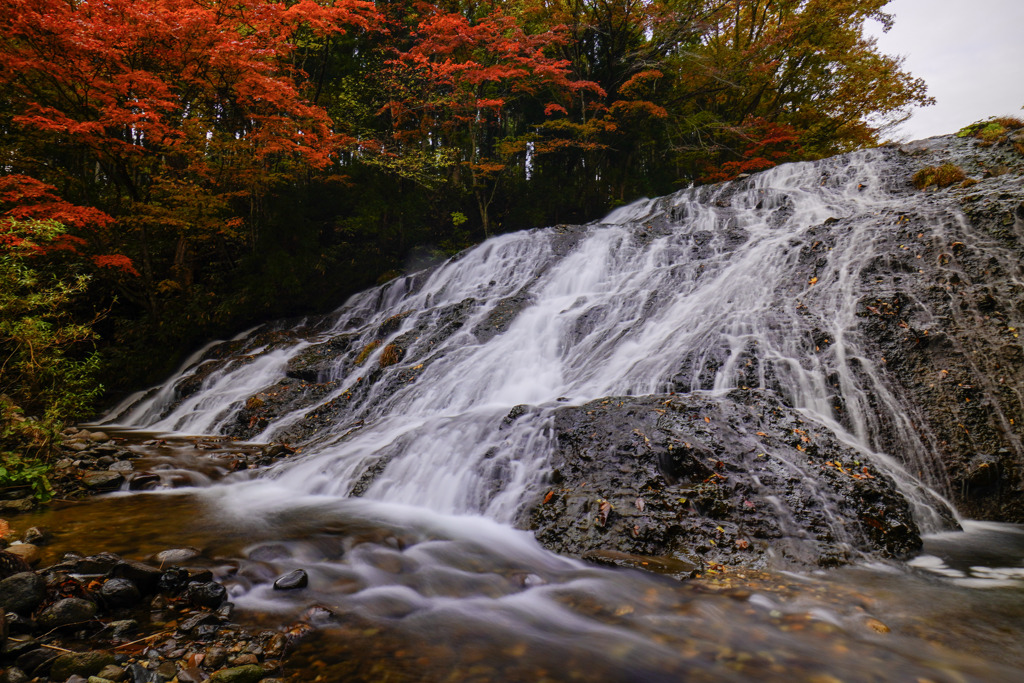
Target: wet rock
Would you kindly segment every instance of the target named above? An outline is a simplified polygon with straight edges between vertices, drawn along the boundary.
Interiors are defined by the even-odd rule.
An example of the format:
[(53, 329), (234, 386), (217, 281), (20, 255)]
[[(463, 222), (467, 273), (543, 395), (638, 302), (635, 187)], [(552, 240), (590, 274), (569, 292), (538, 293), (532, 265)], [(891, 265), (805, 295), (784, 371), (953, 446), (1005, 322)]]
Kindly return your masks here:
[(30, 679), (28, 675), (22, 670), (16, 666), (12, 666), (0, 673), (0, 683), (27, 683)]
[(175, 595), (181, 592), (187, 585), (191, 578), (189, 572), (185, 569), (178, 567), (171, 567), (162, 573), (157, 583), (157, 587), (160, 592)]
[(160, 579), (163, 573), (160, 569), (143, 563), (131, 560), (121, 560), (111, 569), (114, 577), (127, 579), (133, 582), (144, 593), (151, 593), (156, 590)]
[(159, 486), (161, 480), (159, 475), (152, 473), (136, 473), (129, 481), (129, 489), (135, 491), (150, 490)]
[(115, 661), (114, 656), (107, 652), (84, 652), (80, 653), (70, 653), (62, 654), (55, 659), (51, 668), (50, 677), (58, 681), (62, 681), (73, 675), (81, 676), (86, 678), (97, 674), (103, 669), (108, 666), (114, 665)]
[(752, 566), (840, 564), (860, 556), (901, 557), (920, 548), (920, 538), (908, 504), (891, 477), (860, 461), (863, 455), (838, 441), (828, 429), (811, 422), (764, 391), (735, 391), (721, 398), (702, 395), (609, 398), (557, 410), (554, 423), (559, 445), (550, 482), (523, 521), (549, 550), (579, 556), (606, 551), (632, 556), (672, 556), (699, 569), (711, 563)]
[(242, 666), (219, 670), (213, 673), (209, 680), (212, 683), (256, 683), (267, 676), (261, 666), (251, 664)]
[(139, 623), (133, 619), (126, 620), (118, 620), (107, 623), (106, 632), (111, 640), (124, 640), (128, 639), (139, 630)]
[(100, 670), (96, 675), (99, 678), (112, 681), (118, 683), (127, 677), (127, 672), (119, 666), (115, 665), (107, 665)]
[(153, 670), (147, 668), (138, 663), (133, 663), (129, 665), (127, 670), (132, 683), (165, 683), (165, 681)]
[(23, 540), (26, 543), (38, 546), (46, 545), (52, 538), (52, 533), (48, 530), (42, 527), (34, 526), (26, 530)]
[(111, 578), (104, 582), (99, 591), (99, 595), (103, 599), (105, 603), (113, 607), (129, 607), (139, 602), (141, 598), (141, 593), (133, 582), (124, 578)]
[(42, 629), (48, 630), (89, 621), (97, 614), (97, 608), (94, 602), (77, 598), (68, 598), (57, 601), (43, 610), (36, 619)]
[(29, 496), (24, 498), (9, 500), (0, 500), (0, 513), (7, 514), (14, 514), (33, 511), (36, 506), (36, 501)]
[(308, 576), (306, 571), (301, 569), (296, 569), (280, 577), (274, 582), (273, 586), (275, 590), (292, 590), (304, 588), (308, 586)]
[(169, 681), (175, 677), (178, 672), (174, 663), (170, 661), (165, 661), (158, 665), (155, 671), (156, 675), (163, 681)]
[(46, 596), (46, 583), (41, 577), (32, 572), (20, 572), (0, 581), (0, 611), (9, 611), (24, 615), (28, 615), (42, 603)]
[(215, 625), (220, 625), (220, 620), (217, 615), (209, 612), (200, 612), (191, 615), (181, 622), (179, 626), (180, 631), (188, 633), (194, 631), (198, 626)]
[(7, 577), (20, 572), (30, 571), (31, 568), (25, 560), (16, 554), (10, 553), (0, 549), (0, 578)]
[(301, 620), (314, 626), (323, 626), (334, 621), (336, 616), (332, 610), (327, 607), (320, 605), (313, 605), (303, 612), (301, 616)]
[(108, 467), (108, 471), (116, 472), (124, 475), (134, 471), (134, 466), (129, 460), (123, 460), (112, 463)]
[(189, 584), (186, 593), (187, 600), (193, 605), (197, 607), (204, 607), (215, 609), (227, 600), (227, 591), (221, 584), (211, 581), (205, 582), (193, 582)]
[(55, 651), (39, 647), (34, 649), (29, 650), (19, 655), (15, 661), (16, 666), (23, 671), (30, 677), (39, 677), (47, 675), (53, 663), (60, 654)]
[(187, 667), (178, 672), (177, 676), (179, 683), (201, 683), (208, 679), (208, 675), (199, 668), (197, 667)]
[(81, 481), (83, 486), (90, 490), (99, 491), (107, 491), (117, 489), (124, 480), (121, 473), (109, 471), (92, 471), (84, 474)]
[(215, 646), (207, 649), (204, 663), (208, 668), (217, 669), (223, 666), (227, 663), (227, 652), (222, 648), (218, 646)]
[(90, 576), (103, 576), (113, 571), (124, 560), (112, 553), (101, 553), (80, 559), (76, 561), (73, 569), (74, 573)]
[(153, 561), (162, 566), (175, 565), (187, 562), (201, 556), (201, 550), (191, 547), (185, 548), (180, 548), (170, 549), (159, 552), (153, 557)]
[(4, 551), (10, 555), (14, 555), (20, 558), (28, 565), (34, 565), (39, 562), (41, 555), (40, 549), (36, 546), (30, 543), (15, 543), (10, 546)]
[(354, 342), (358, 339), (357, 335), (343, 334), (334, 337), (325, 342), (314, 344), (289, 359), (285, 371), (288, 377), (315, 383), (326, 381), (352, 349)]

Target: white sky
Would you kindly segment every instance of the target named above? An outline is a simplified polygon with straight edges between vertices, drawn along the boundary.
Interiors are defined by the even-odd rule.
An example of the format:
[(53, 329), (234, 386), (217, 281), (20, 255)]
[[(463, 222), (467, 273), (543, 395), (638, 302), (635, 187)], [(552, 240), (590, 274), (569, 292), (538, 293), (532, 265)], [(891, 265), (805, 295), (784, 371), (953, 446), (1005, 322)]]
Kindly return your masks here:
[(1024, 117), (1024, 13), (1024, 0), (891, 0), (884, 10), (895, 15), (895, 26), (884, 35), (876, 22), (869, 22), (868, 32), (877, 36), (882, 53), (906, 57), (904, 67), (914, 75), (924, 79), (937, 103), (930, 107), (917, 109), (911, 118), (892, 134), (893, 138), (911, 140), (955, 132), (966, 125), (989, 116), (1010, 115)]

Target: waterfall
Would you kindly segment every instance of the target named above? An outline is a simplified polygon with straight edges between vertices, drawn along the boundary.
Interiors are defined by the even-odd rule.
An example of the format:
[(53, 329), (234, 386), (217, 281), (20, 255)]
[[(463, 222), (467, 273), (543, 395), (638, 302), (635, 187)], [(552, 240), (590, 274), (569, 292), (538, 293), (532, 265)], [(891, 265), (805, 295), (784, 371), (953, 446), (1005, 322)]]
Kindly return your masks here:
[[(301, 447), (301, 455), (281, 462), (248, 487), (282, 487), (297, 494), (342, 497), (357, 494), (367, 499), (423, 507), (442, 514), (480, 514), (508, 524), (544, 475), (555, 443), (551, 414), (561, 406), (612, 396), (702, 392), (712, 396), (755, 387), (773, 393), (892, 475), (916, 502), (919, 524), (938, 525), (917, 489), (943, 480), (917, 481), (918, 474), (938, 471), (929, 434), (884, 372), (884, 361), (871, 350), (858, 323), (866, 299), (893, 289), (893, 277), (877, 274), (877, 263), (888, 258), (884, 245), (910, 196), (885, 160), (892, 150), (868, 150), (825, 161), (781, 166), (743, 180), (691, 189), (621, 207), (604, 219), (585, 226), (560, 226), (494, 237), (431, 270), (402, 277), (354, 296), (332, 314), (286, 327), (267, 327), (204, 351), (160, 390), (108, 416), (109, 423), (187, 434), (226, 433)], [(507, 419), (520, 404), (537, 407), (523, 419)]]

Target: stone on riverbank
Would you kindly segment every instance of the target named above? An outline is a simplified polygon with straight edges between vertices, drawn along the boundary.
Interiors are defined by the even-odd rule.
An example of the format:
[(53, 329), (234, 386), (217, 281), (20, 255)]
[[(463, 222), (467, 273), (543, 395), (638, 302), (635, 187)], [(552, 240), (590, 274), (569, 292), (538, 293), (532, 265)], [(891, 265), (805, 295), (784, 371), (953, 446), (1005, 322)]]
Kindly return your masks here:
[(48, 607), (38, 616), (37, 620), (41, 628), (49, 630), (89, 621), (97, 614), (97, 605), (90, 601), (78, 598), (67, 598), (57, 601)]
[(263, 668), (257, 665), (246, 665), (242, 666), (219, 670), (213, 673), (209, 679), (209, 683), (256, 683), (266, 677), (266, 673)]
[(0, 581), (0, 613), (7, 611), (24, 615), (28, 615), (42, 603), (46, 596), (46, 585), (44, 580), (32, 571), (15, 574)]
[(105, 652), (83, 652), (81, 653), (69, 653), (58, 656), (53, 663), (50, 672), (50, 678), (56, 681), (63, 681), (74, 675), (81, 676), (85, 678), (99, 673), (102, 669), (115, 663), (115, 659), (112, 654)]

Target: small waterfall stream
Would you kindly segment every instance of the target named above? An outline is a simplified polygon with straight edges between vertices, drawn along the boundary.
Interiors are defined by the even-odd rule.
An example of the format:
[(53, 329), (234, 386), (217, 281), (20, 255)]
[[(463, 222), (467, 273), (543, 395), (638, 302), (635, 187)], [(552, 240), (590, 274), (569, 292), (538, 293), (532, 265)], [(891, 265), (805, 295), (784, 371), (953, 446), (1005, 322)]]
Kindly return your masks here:
[[(228, 434), (259, 442), (286, 442), (301, 451), (251, 479), (228, 479), (195, 494), (245, 537), (232, 551), (251, 558), (268, 543), (283, 548), (273, 569), (307, 568), (314, 588), (299, 599), (283, 599), (265, 580), (238, 579), (234, 599), (257, 612), (287, 611), (318, 602), (396, 630), (441, 660), (428, 671), (395, 680), (442, 680), (441, 670), (472, 670), (473, 657), (446, 659), (430, 648), (474, 647), (499, 661), (507, 680), (563, 680), (594, 665), (590, 680), (751, 680), (794, 680), (822, 668), (851, 673), (849, 680), (873, 680), (896, 671), (945, 681), (954, 668), (970, 679), (998, 679), (1008, 672), (950, 652), (921, 654), (895, 636), (886, 644), (860, 627), (866, 613), (835, 604), (799, 612), (817, 625), (798, 638), (779, 626), (790, 613), (773, 597), (704, 599), (656, 576), (613, 572), (549, 553), (512, 525), (544, 486), (559, 439), (553, 427), (556, 410), (604, 397), (694, 394), (723, 398), (734, 391), (769, 391), (896, 481), (923, 532), (940, 533), (947, 484), (934, 455), (934, 437), (906, 401), (862, 332), (866, 298), (889, 295), (914, 269), (878, 267), (891, 259), (891, 232), (909, 210), (928, 217), (934, 230), (926, 239), (944, 243), (961, 218), (912, 193), (880, 148), (820, 162), (781, 166), (742, 180), (639, 201), (587, 226), (561, 226), (496, 237), (434, 268), (358, 294), (329, 316), (261, 328), (196, 353), (163, 387), (127, 401), (104, 420), (114, 426), (176, 434)], [(873, 585), (886, 575), (918, 596), (928, 590), (904, 568), (847, 570), (847, 579)], [(714, 653), (720, 640), (738, 648), (731, 665)], [(844, 634), (834, 650), (820, 650), (835, 631)]]

